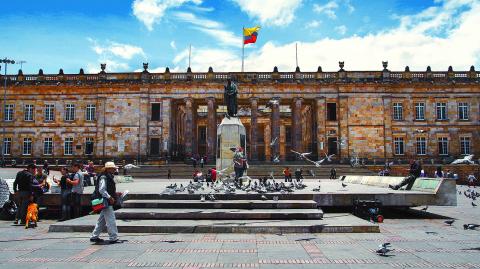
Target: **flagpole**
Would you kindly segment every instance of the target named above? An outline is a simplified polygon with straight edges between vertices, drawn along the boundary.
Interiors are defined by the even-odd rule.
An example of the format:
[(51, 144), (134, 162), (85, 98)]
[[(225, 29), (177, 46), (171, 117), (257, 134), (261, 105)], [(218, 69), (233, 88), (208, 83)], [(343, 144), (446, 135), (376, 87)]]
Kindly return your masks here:
[(191, 67), (191, 43), (189, 46), (189, 56), (188, 63), (188, 67)]
[(242, 64), (241, 71), (243, 74), (244, 70), (244, 44), (245, 46), (244, 37), (244, 27), (242, 27)]
[(298, 67), (298, 56), (297, 47), (297, 43), (295, 44), (296, 56), (296, 67)]

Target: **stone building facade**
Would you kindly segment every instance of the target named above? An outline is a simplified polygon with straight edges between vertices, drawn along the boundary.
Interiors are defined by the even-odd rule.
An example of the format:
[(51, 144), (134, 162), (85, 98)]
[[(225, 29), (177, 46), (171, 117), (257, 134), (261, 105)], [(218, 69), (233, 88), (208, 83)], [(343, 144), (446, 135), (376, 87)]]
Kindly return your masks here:
[[(205, 73), (170, 73), (168, 67), (164, 73), (148, 73), (148, 64), (144, 64), (144, 71), (136, 73), (107, 73), (103, 71), (98, 74), (68, 74), (46, 75), (41, 71), (36, 75), (24, 75), (20, 70), (18, 75), (7, 75), (6, 103), (0, 114), (4, 128), (3, 149), (6, 158), (63, 160), (68, 159), (99, 159), (184, 160), (196, 155), (214, 158), (216, 150), (216, 127), (224, 116), (223, 86), (227, 78), (233, 78), (239, 87), (239, 116), (247, 130), (247, 153), (251, 161), (269, 161), (277, 155), (282, 161), (295, 160), (291, 150), (313, 152), (312, 158), (319, 158), (326, 154), (334, 154), (337, 161), (355, 156), (372, 160), (419, 158), (437, 159), (472, 154), (480, 155), (480, 71), (455, 72), (450, 68), (445, 72), (424, 71), (420, 72), (409, 71), (395, 72), (388, 70), (385, 62), (383, 71), (345, 71), (342, 62), (338, 72), (323, 72), (320, 67), (317, 72), (280, 72), (275, 68), (273, 72), (239, 73), (217, 73), (211, 69)], [(270, 146), (274, 137), (279, 141)]]

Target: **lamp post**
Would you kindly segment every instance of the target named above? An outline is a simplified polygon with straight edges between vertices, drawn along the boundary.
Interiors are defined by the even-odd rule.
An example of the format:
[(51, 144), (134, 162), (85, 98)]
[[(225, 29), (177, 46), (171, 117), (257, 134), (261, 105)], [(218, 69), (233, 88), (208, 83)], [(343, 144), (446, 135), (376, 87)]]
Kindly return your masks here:
[(16, 61), (5, 58), (4, 59), (0, 59), (0, 63), (4, 63), (4, 75), (5, 73), (4, 80), (4, 89), (3, 108), (3, 119), (4, 123), (1, 125), (3, 126), (2, 133), (2, 139), (1, 144), (2, 142), (1, 150), (2, 150), (1, 154), (2, 158), (2, 166), (5, 167), (5, 135), (6, 131), (5, 122), (6, 102), (7, 82), (7, 64), (15, 64), (15, 62)]

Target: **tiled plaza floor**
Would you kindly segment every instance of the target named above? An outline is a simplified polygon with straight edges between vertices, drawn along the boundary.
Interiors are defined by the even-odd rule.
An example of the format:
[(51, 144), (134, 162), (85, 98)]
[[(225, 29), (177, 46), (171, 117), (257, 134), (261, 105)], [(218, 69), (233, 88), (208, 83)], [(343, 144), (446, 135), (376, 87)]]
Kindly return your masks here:
[[(48, 227), (52, 220), (43, 220), (37, 229), (25, 229), (5, 221), (0, 221), (0, 268), (134, 268), (138, 267), (151, 268), (233, 268), (370, 268), (480, 268), (480, 230), (463, 230), (463, 223), (480, 223), (480, 210), (471, 206), (469, 201), (463, 195), (458, 197), (459, 206), (455, 207), (430, 207), (427, 212), (457, 219), (452, 227), (444, 225), (444, 219), (436, 218), (416, 218), (410, 217), (387, 219), (381, 226), (381, 233), (357, 234), (120, 234), (125, 243), (112, 245), (92, 245), (88, 240), (90, 234), (47, 233)], [(384, 242), (391, 242), (394, 249), (390, 257), (381, 257), (373, 253), (378, 245)]]

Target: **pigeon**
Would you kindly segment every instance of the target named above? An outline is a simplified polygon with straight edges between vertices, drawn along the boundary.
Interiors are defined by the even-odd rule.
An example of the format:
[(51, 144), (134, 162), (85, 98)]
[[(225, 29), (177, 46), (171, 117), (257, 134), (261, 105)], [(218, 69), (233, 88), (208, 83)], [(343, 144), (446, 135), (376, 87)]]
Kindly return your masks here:
[(344, 188), (348, 186), (348, 185), (342, 182), (342, 187)]
[(273, 160), (274, 163), (279, 163), (280, 161), (279, 157), (280, 156), (276, 155)]
[(428, 205), (425, 206), (425, 207), (421, 209), (421, 211), (425, 211), (425, 213), (428, 209)]
[(279, 197), (277, 196), (273, 196), (273, 201), (276, 201), (276, 203), (279, 199)]
[(313, 189), (312, 191), (316, 192), (320, 192), (321, 188), (319, 185), (318, 187)]
[(269, 199), (264, 195), (263, 196), (262, 194), (261, 199), (265, 201)]
[(471, 204), (474, 208), (475, 207), (478, 205), (476, 204), (472, 201)]
[(460, 191), (457, 193), (460, 195), (463, 193)]
[(134, 168), (139, 168), (141, 167), (132, 164), (128, 164), (124, 166), (123, 167), (123, 168), (128, 170)]
[(290, 151), (294, 153), (297, 155), (302, 159), (306, 158), (306, 156), (311, 154), (313, 152), (309, 152), (303, 153), (292, 150)]
[(200, 197), (201, 202), (205, 202), (206, 200), (205, 201), (205, 196), (203, 195), (201, 195), (201, 199)]
[(389, 243), (384, 243), (380, 245), (379, 244), (379, 249), (377, 249), (376, 253), (381, 256), (386, 256), (387, 253), (393, 250), (388, 248), (392, 245)]
[(270, 106), (275, 105), (279, 105), (279, 103), (280, 103), (278, 99), (273, 99), (268, 102), (267, 107), (269, 105)]
[(213, 194), (209, 194), (208, 197), (209, 200), (211, 201), (215, 201), (216, 199), (214, 195)]
[(474, 155), (468, 155), (461, 159), (457, 159), (455, 160), (450, 164), (474, 164), (475, 162), (473, 160)]
[(464, 229), (465, 230), (469, 229), (470, 230), (474, 230), (479, 227), (480, 227), (480, 225), (476, 224), (465, 224), (463, 225)]
[(327, 158), (324, 158), (320, 160), (316, 161), (314, 161), (306, 157), (302, 157), (307, 161), (313, 163), (316, 167), (320, 167), (321, 165)]
[(279, 137), (276, 137), (271, 141), (270, 145), (271, 147), (275, 146), (276, 142), (277, 144), (278, 138)]
[(450, 226), (452, 226), (452, 224), (456, 221), (453, 219), (449, 220), (444, 221), (444, 223)]

